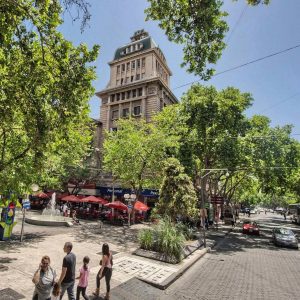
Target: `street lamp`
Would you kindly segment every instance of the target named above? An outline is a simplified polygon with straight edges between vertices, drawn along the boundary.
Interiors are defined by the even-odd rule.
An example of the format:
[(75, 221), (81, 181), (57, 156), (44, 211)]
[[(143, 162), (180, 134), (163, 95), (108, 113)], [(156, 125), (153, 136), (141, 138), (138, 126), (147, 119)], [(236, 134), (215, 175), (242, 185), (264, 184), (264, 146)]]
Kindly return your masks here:
[[(26, 208), (23, 207), (23, 212), (22, 225), (21, 229), (20, 242), (22, 242), (23, 238), (24, 230), (25, 216), (26, 212)], [(37, 192), (39, 190), (39, 186), (35, 183), (31, 185), (30, 188), (33, 192)], [(27, 193), (27, 199), (23, 200), (23, 206), (25, 206), (24, 202), (29, 202), (29, 196)]]
[(124, 194), (124, 198), (128, 203), (127, 208), (128, 206), (128, 226), (130, 226), (130, 216), (133, 206), (132, 207), (132, 202), (134, 202), (136, 198), (136, 195), (134, 194)]
[[(230, 175), (227, 168), (225, 169), (201, 169), (200, 172), (200, 180), (201, 198), (201, 203), (200, 208), (201, 208), (200, 212), (201, 222), (203, 233), (203, 244), (205, 249), (206, 247), (206, 241), (205, 222), (205, 215), (204, 211), (205, 205), (204, 191), (206, 187), (204, 185), (204, 179), (212, 173), (216, 171), (226, 171), (226, 177), (230, 177), (228, 176)], [(208, 173), (205, 173), (202, 177), (202, 171), (208, 171)]]

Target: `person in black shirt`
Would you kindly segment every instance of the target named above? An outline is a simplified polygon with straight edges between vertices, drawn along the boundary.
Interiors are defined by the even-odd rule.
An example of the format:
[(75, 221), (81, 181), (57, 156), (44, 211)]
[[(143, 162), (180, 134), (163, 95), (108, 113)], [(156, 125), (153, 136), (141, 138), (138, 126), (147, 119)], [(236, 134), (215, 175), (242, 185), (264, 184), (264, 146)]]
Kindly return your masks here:
[(62, 299), (64, 295), (65, 291), (67, 291), (69, 300), (75, 300), (74, 292), (75, 276), (76, 258), (75, 253), (71, 252), (73, 247), (71, 242), (66, 242), (63, 249), (65, 253), (67, 253), (63, 260), (62, 269), (62, 271), (58, 282), (61, 286), (61, 294), (60, 299)]

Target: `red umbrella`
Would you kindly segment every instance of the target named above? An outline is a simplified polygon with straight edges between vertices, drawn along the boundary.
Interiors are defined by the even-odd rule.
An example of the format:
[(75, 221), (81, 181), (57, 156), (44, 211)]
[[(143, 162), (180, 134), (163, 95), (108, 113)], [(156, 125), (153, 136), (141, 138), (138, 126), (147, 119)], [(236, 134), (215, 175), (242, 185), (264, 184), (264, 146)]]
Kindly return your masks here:
[(47, 193), (41, 192), (33, 196), (40, 198), (44, 198), (45, 199), (50, 197), (46, 194)]
[(135, 210), (144, 211), (148, 211), (146, 210), (150, 209), (147, 205), (139, 201), (136, 201), (135, 205), (134, 203), (134, 208)]
[(115, 201), (110, 203), (105, 204), (106, 207), (112, 208), (120, 210), (126, 210), (128, 209), (126, 205), (123, 203), (119, 201)]
[(83, 199), (80, 199), (74, 195), (68, 195), (70, 196), (66, 196), (61, 199), (62, 201), (77, 202), (85, 202), (81, 200)]
[(85, 202), (99, 204), (106, 204), (109, 202), (99, 197), (91, 196), (87, 196), (89, 197), (86, 197), (82, 199), (81, 200)]

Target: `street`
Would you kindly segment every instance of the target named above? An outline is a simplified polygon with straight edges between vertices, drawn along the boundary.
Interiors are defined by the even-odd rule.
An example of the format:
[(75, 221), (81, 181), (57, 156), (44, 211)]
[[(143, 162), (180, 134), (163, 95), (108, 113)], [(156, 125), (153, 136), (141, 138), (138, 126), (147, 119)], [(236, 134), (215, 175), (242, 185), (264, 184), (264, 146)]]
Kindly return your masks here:
[(243, 235), (239, 226), (218, 244), (216, 248), (210, 253), (206, 255), (194, 265), (180, 278), (164, 292), (159, 299), (206, 299), (204, 300), (224, 299), (298, 299), (300, 294), (299, 278), (300, 276), (300, 251), (292, 249), (280, 248), (273, 245), (270, 241), (272, 227), (282, 225), (292, 228), (299, 237), (300, 227), (293, 225), (288, 221), (284, 221), (283, 216), (270, 213), (266, 215), (261, 213), (255, 216), (251, 215), (250, 219), (256, 220), (261, 228), (261, 234), (259, 237)]

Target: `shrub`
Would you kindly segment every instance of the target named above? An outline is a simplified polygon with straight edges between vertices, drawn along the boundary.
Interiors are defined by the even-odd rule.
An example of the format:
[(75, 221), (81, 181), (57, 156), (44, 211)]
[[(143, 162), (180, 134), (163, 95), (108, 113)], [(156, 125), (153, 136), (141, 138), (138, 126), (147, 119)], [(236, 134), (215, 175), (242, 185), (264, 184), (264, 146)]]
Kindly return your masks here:
[(182, 258), (183, 250), (185, 239), (183, 233), (177, 230), (177, 229), (171, 221), (170, 218), (163, 218), (160, 222), (155, 228), (154, 232), (155, 240), (155, 246), (157, 251), (164, 254), (165, 256), (179, 260), (183, 259)]
[(151, 250), (153, 247), (154, 242), (153, 231), (152, 229), (144, 229), (139, 233), (138, 238), (138, 239), (141, 248), (147, 250)]
[(178, 229), (177, 226), (172, 223), (170, 218), (166, 217), (167, 218), (162, 218), (158, 224), (154, 226), (154, 229), (146, 229), (142, 230), (138, 236), (139, 243), (141, 248), (147, 250), (152, 250), (161, 253), (166, 257), (170, 259), (175, 259), (180, 261), (183, 256), (183, 250), (185, 239), (184, 235), (181, 230)]
[(193, 239), (194, 235), (194, 231), (193, 228), (181, 222), (180, 222), (176, 224), (176, 228), (178, 232), (180, 232), (184, 235), (185, 239), (189, 240)]

